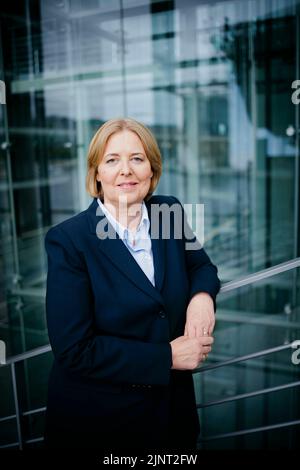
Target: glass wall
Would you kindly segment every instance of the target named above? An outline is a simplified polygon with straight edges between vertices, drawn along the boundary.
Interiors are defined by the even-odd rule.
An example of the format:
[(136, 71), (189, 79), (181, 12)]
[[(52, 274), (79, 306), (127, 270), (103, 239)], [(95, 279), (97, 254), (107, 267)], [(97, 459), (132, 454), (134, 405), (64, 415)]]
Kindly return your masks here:
[[(241, 362), (201, 372), (195, 374), (195, 387), (198, 404), (207, 404), (222, 400), (218, 405), (199, 407), (199, 415), (202, 426), (202, 449), (297, 449), (300, 436), (300, 426), (293, 426), (260, 431), (258, 429), (298, 420), (300, 425), (299, 365), (292, 359), (295, 349), (287, 348), (261, 356), (250, 358)], [(293, 315), (292, 309), (299, 312), (300, 302), (300, 267), (273, 276), (250, 285), (225, 293), (220, 297), (217, 315), (218, 323), (215, 333), (215, 341), (210, 364), (231, 360), (292, 343), (300, 338), (300, 327), (299, 316)], [(233, 433), (255, 429), (259, 431), (224, 438), (211, 439), (226, 433)], [(285, 387), (297, 381), (298, 387)], [(272, 394), (265, 391), (270, 388), (274, 388)], [(230, 400), (234, 397), (240, 397), (235, 400)]]
[[(203, 0), (24, 0), (16, 2), (5, 0), (1, 2), (0, 79), (6, 83), (6, 105), (0, 105), (0, 338), (6, 342), (8, 357), (48, 343), (44, 307), (46, 264), (44, 237), (49, 227), (88, 207), (91, 198), (85, 192), (86, 155), (89, 142), (96, 129), (110, 117), (130, 116), (143, 122), (153, 130), (162, 152), (164, 170), (156, 194), (174, 194), (184, 203), (203, 203), (205, 208), (205, 248), (218, 267), (223, 283), (299, 256), (299, 108), (291, 102), (292, 82), (300, 77), (299, 64), (300, 1), (296, 0), (234, 0), (210, 2)], [(243, 320), (254, 314), (262, 315), (265, 319), (260, 331), (265, 340), (255, 344), (252, 330), (246, 328), (245, 334), (255, 350), (270, 344), (276, 346), (287, 333), (283, 322), (277, 328), (280, 333), (269, 336), (269, 319), (285, 315), (299, 326), (299, 305), (289, 293), (296, 290), (299, 273), (288, 280), (280, 280), (271, 286), (264, 282), (249, 295), (240, 292), (219, 306), (220, 321), (216, 334), (232, 321), (231, 312), (239, 328), (231, 327), (230, 351), (234, 356), (240, 353), (239, 332)], [(35, 376), (25, 363), (24, 380), (29, 381)], [(39, 392), (31, 383), (27, 385), (28, 394)], [(5, 383), (4, 369), (0, 369), (0, 379)], [(49, 368), (52, 355), (47, 355)]]

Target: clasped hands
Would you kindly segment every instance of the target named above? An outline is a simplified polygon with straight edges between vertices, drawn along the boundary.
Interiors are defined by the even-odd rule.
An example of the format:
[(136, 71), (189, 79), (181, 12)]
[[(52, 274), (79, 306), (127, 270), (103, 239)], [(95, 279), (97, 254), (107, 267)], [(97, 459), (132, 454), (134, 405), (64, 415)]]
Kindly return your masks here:
[(171, 342), (172, 354), (172, 369), (185, 370), (191, 370), (197, 368), (200, 363), (204, 361), (211, 350), (211, 346), (213, 342), (212, 334), (214, 329), (215, 323), (214, 305), (211, 296), (203, 291), (194, 295), (187, 308), (184, 335), (177, 338)]

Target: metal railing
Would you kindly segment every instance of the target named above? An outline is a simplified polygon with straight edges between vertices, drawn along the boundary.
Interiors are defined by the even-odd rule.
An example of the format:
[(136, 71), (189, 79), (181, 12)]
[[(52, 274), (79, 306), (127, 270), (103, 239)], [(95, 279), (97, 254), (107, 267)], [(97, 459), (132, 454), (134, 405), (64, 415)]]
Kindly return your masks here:
[[(17, 363), (39, 356), (51, 351), (50, 344), (36, 348), (30, 351), (8, 358), (6, 362), (2, 367), (10, 367), (11, 373), (14, 402), (15, 414), (0, 418), (0, 424), (5, 421), (16, 420), (17, 428), (18, 441), (8, 444), (0, 445), (1, 449), (17, 447), (22, 450), (25, 445), (43, 441), (44, 437), (35, 438), (24, 441), (22, 431), (21, 418), (27, 416), (43, 412), (47, 407), (43, 407), (23, 412), (21, 411), (18, 397), (17, 382), (15, 367)], [(295, 268), (300, 267), (300, 257), (289, 261), (227, 283), (221, 288), (220, 293), (225, 293), (245, 286), (250, 285), (262, 280)], [(293, 342), (279, 346), (223, 361), (196, 369), (193, 373), (203, 373), (210, 370), (240, 363), (249, 360), (269, 355), (284, 350), (292, 348)], [(275, 392), (300, 386), (300, 380), (295, 382), (267, 388), (247, 393), (235, 395), (219, 400), (197, 405), (197, 408), (202, 409), (230, 402)], [(203, 443), (213, 440), (239, 436), (286, 427), (296, 426), (300, 424), (300, 420), (294, 420), (285, 422), (232, 432), (205, 437), (200, 439), (198, 443)]]
[[(202, 409), (230, 402), (250, 398), (284, 390), (300, 386), (300, 381), (297, 381), (277, 386), (270, 387), (255, 391), (241, 394), (233, 395), (220, 400), (211, 401), (204, 404), (198, 404), (197, 407)], [(208, 441), (233, 437), (265, 431), (291, 426), (300, 425), (300, 419), (281, 423), (248, 429), (227, 433), (219, 434), (199, 439), (198, 443), (204, 443)], [(293, 348), (293, 342), (287, 344), (261, 351), (218, 363), (201, 368), (201, 372), (203, 372), (221, 367), (239, 363), (255, 358), (262, 357), (284, 350)]]

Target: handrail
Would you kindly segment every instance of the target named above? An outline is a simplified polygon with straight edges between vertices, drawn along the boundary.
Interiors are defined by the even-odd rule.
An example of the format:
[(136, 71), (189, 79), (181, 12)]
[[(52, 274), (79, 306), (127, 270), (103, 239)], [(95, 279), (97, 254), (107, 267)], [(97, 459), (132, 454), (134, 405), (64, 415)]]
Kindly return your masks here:
[(227, 403), (232, 401), (236, 401), (257, 396), (263, 395), (265, 394), (283, 390), (285, 389), (292, 388), (299, 386), (300, 386), (300, 381), (290, 383), (271, 387), (251, 392), (235, 395), (226, 398), (221, 400), (217, 400), (203, 404), (197, 404), (197, 408), (199, 408), (203, 409), (211, 406), (215, 406), (221, 404)]
[(199, 372), (203, 372), (205, 371), (214, 369), (228, 365), (234, 364), (245, 361), (251, 359), (264, 356), (267, 355), (287, 349), (292, 348), (293, 342), (289, 343), (275, 347), (241, 356), (240, 356), (236, 358), (220, 362), (206, 366), (198, 368), (194, 370), (193, 369), (193, 374)]
[[(207, 366), (193, 371), (193, 373), (202, 372), (229, 365), (264, 356), (287, 349), (291, 348), (293, 343), (286, 344), (249, 354)], [(207, 403), (205, 404), (197, 404), (197, 408), (204, 408), (242, 399), (249, 398), (263, 394), (274, 392), (293, 387), (300, 386), (300, 380), (289, 384), (285, 384), (256, 391), (225, 398), (225, 399)], [(202, 438), (198, 441), (199, 443), (224, 438), (238, 436), (251, 433), (295, 425), (300, 423), (300, 421), (292, 421), (284, 423), (239, 431), (232, 433), (227, 433), (211, 436), (206, 438)], [(22, 450), (23, 445), (20, 422), (20, 416), (26, 416), (45, 411), (47, 407), (44, 407), (20, 413), (17, 396), (15, 399), (15, 407), (17, 411), (16, 414), (1, 419), (0, 421), (12, 419), (17, 419), (17, 426), (19, 441), (18, 445), (15, 443), (2, 446), (0, 444), (0, 448), (14, 447), (18, 446)], [(23, 355), (19, 355), (15, 357), (15, 362), (9, 363), (14, 370), (15, 363), (22, 360), (21, 356), (26, 355), (26, 359), (42, 354), (51, 350), (50, 346), (37, 348)], [(43, 437), (25, 440), (25, 444), (43, 441)], [(15, 374), (13, 380), (15, 385)]]
[(300, 420), (295, 420), (291, 421), (264, 426), (253, 428), (243, 430), (234, 432), (226, 433), (205, 437), (198, 440), (199, 443), (206, 442), (213, 440), (221, 439), (226, 438), (232, 437), (236, 437), (249, 434), (276, 429), (287, 427), (291, 426), (300, 425)]
[(236, 280), (227, 282), (222, 288), (221, 286), (220, 293), (224, 293), (247, 285), (252, 284), (263, 279), (276, 275), (295, 268), (300, 267), (300, 257), (292, 259), (286, 262), (281, 263), (272, 267), (264, 269), (255, 273), (246, 276)]
[[(249, 285), (258, 281), (284, 272), (298, 267), (300, 266), (300, 257), (292, 259), (286, 262), (281, 263), (272, 267), (264, 269), (255, 273), (248, 275), (236, 280), (228, 282), (221, 287), (220, 293), (224, 293), (244, 286)], [(11, 289), (10, 293), (17, 296), (44, 298), (45, 294), (45, 288), (30, 288), (21, 289), (19, 288)]]
[(14, 415), (10, 415), (5, 417), (0, 418), (0, 423), (2, 422), (11, 420), (16, 418), (16, 414), (12, 414)]
[(9, 365), (15, 363), (41, 355), (52, 350), (52, 349), (49, 343), (47, 345), (33, 349), (24, 353), (19, 354), (11, 357), (7, 359), (6, 363), (1, 366)]
[(13, 443), (5, 444), (0, 446), (0, 449), (12, 448), (15, 447), (19, 448), (19, 442), (15, 442)]
[[(248, 275), (234, 281), (230, 281), (226, 283), (222, 286), (220, 290), (220, 294), (222, 294), (232, 290), (237, 289), (244, 286), (249, 285), (261, 280), (295, 268), (300, 267), (300, 257), (298, 257), (286, 262), (281, 263), (270, 268), (265, 269), (253, 274)], [(13, 356), (7, 359), (6, 363), (1, 365), (3, 366), (7, 365), (37, 356), (46, 352), (51, 351), (51, 346), (49, 344), (44, 346)], [(22, 295), (21, 291), (18, 295)]]
[(41, 407), (39, 408), (27, 411), (22, 413), (22, 416), (31, 416), (29, 415), (40, 413), (46, 411), (46, 407)]
[[(15, 363), (39, 356), (52, 350), (50, 344), (48, 344), (8, 358), (5, 364), (0, 364), (3, 366), (10, 365), (11, 369), (16, 414), (0, 418), (0, 422), (12, 419), (16, 419), (17, 423), (18, 443), (1, 445), (0, 448), (18, 447), (22, 450), (23, 442), (21, 428), (20, 417), (29, 415), (45, 411), (45, 407), (40, 408), (23, 412), (19, 409), (19, 402), (17, 394), (15, 367)], [(296, 268), (300, 266), (300, 258), (296, 258), (291, 260), (253, 274), (248, 275), (240, 279), (226, 283), (220, 290), (221, 294), (256, 282), (286, 271)], [(280, 351), (291, 348), (293, 343), (286, 344), (249, 354), (196, 369), (192, 373), (203, 372), (218, 368), (271, 354)], [(239, 395), (204, 404), (198, 404), (197, 408), (203, 408), (228, 402), (238, 400), (293, 387), (299, 386), (300, 382), (295, 382)], [(257, 432), (300, 424), (300, 420), (243, 430), (232, 433), (221, 434), (200, 439), (199, 442), (236, 436)], [(26, 445), (28, 443), (40, 442), (44, 439), (40, 437), (24, 441)]]

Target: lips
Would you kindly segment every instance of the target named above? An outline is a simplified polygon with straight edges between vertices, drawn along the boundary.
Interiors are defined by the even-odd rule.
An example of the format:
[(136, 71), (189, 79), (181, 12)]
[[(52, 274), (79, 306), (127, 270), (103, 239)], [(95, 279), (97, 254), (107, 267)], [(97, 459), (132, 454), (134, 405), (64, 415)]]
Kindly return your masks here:
[(125, 182), (127, 183), (122, 183), (118, 185), (119, 187), (124, 188), (130, 188), (138, 184), (135, 182)]

